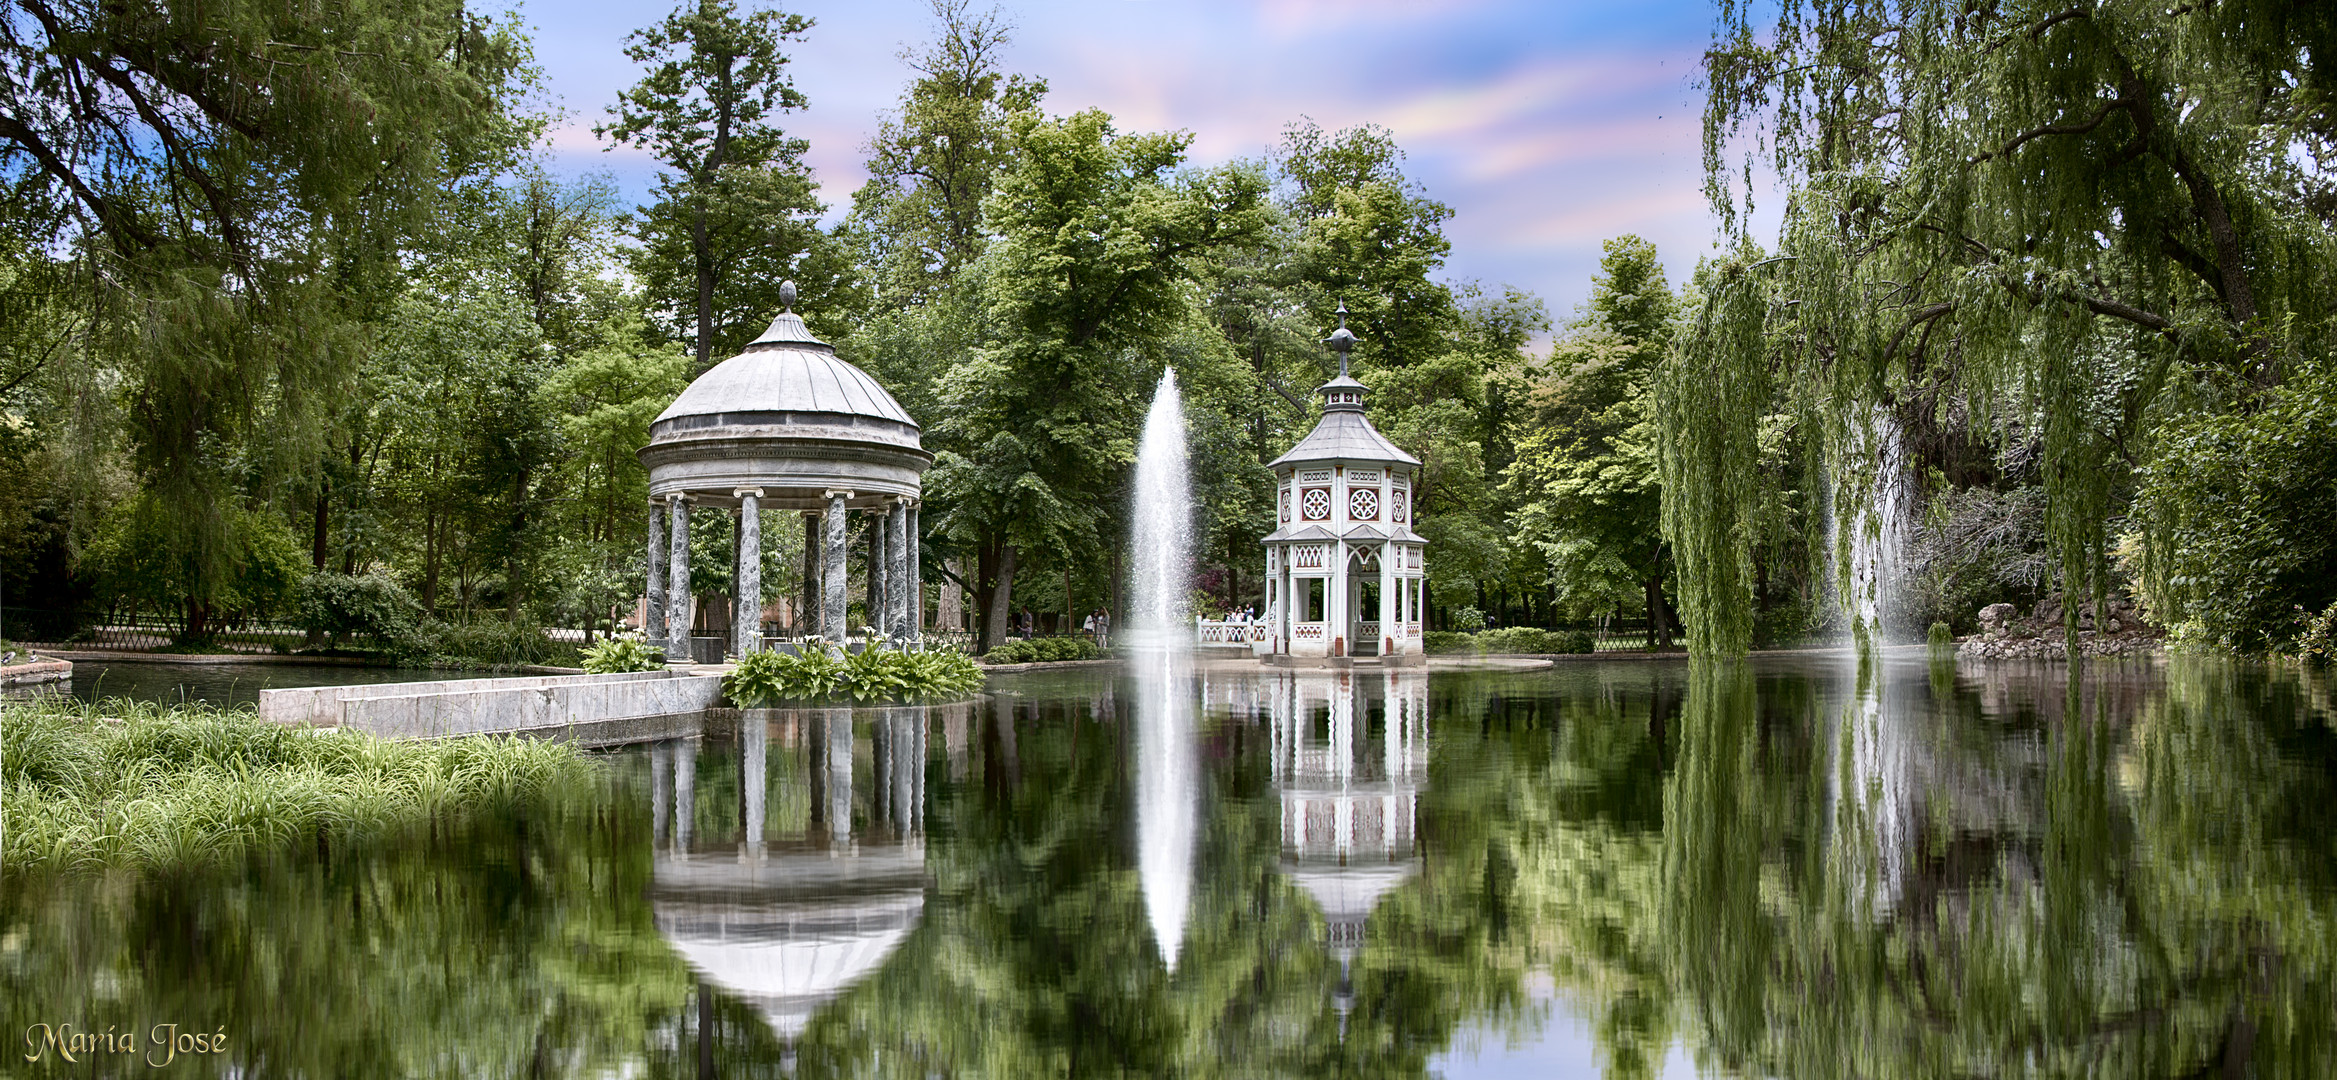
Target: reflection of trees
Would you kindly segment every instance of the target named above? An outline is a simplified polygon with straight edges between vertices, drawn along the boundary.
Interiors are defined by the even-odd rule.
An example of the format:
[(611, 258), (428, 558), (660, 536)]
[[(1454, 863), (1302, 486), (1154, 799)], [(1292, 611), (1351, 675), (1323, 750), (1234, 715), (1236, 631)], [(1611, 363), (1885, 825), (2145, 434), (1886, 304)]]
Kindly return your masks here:
[[(0, 907), (0, 1022), (16, 1034), (37, 1023), (130, 1027), (169, 1022), (204, 1031), (228, 1030), (229, 1054), (180, 1058), (169, 1066), (173, 1075), (298, 1077), (559, 1076), (592, 1074), (637, 1059), (657, 1024), (688, 997), (688, 975), (655, 937), (639, 899), (647, 888), (646, 820), (609, 813), (601, 792), (582, 792), (574, 801), (520, 820), (490, 820), (377, 856), (273, 863), (194, 877), (117, 878), (71, 883), (12, 881)], [(124, 1055), (97, 1055), (90, 1066), (24, 1065), (21, 1044), (11, 1054), (10, 1075), (149, 1075), (154, 1071)]]
[[(1984, 716), (1973, 693), (1918, 702), (1912, 682), (1895, 688), (1911, 698), (1890, 720), (1918, 738), (1914, 827), (1901, 842), (1894, 902), (1879, 902), (1859, 855), (1888, 837), (1875, 809), (1894, 801), (1854, 783), (1860, 725), (1833, 727), (1817, 708), (1793, 717), (1808, 731), (1840, 730), (1840, 745), (1800, 768), (1773, 732), (1775, 699), (1755, 702), (1753, 676), (1740, 664), (1696, 665), (1667, 807), (1665, 918), (1676, 982), (1712, 1067), (1777, 1076), (2209, 1075), (2322, 1076), (2330, 1066), (2333, 915), (2328, 849), (2332, 790), (2328, 730), (2293, 723), (2300, 711), (2258, 673), (2221, 665), (2176, 663), (2163, 694), (2137, 694), (2135, 676), (2073, 679), (2064, 693), (2020, 694), (2045, 682), (2011, 681), (2011, 709)], [(1846, 792), (1827, 816), (1809, 810), (1826, 804), (1827, 769)], [(1995, 742), (1970, 740), (1974, 730), (1995, 730)]]
[[(702, 1051), (721, 1076), (968, 1075), (1416, 1076), (1465, 1029), (1533, 1033), (1529, 974), (1548, 973), (1563, 1007), (1585, 1015), (1609, 1077), (1651, 1077), (1677, 1042), (1715, 1073), (1793, 1078), (2040, 1075), (2317, 1077), (2336, 1074), (2337, 726), (2327, 681), (2178, 660), (2158, 675), (2093, 666), (2072, 691), (2050, 676), (1881, 670), (1888, 692), (1869, 697), (1846, 672), (1606, 666), (1547, 674), (1439, 676), (1428, 690), (1433, 749), (1418, 789), (1416, 868), (1377, 900), (1353, 957), (1344, 1025), (1334, 995), (1341, 973), (1319, 906), (1292, 877), (1263, 695), (1206, 705), (1195, 889), (1176, 972), (1162, 967), (1143, 903), (1131, 814), (1136, 764), (1111, 691), (1094, 681), (914, 712), (927, 737), (896, 732), (901, 715), (863, 709), (856, 740), (815, 722), (772, 723), (759, 777), (719, 738), (691, 751), (688, 800), (654, 783), (656, 753), (612, 756), (619, 791), (381, 856), (182, 880), (105, 879), (62, 888), (0, 878), (0, 1022), (123, 1017), (230, 1026), (243, 1074), (274, 1076), (700, 1076)], [(923, 829), (923, 913), (873, 973), (819, 1003), (791, 1049), (753, 998), (703, 987), (658, 934), (651, 850), (679, 845), (686, 818), (693, 866), (912, 846)], [(1377, 744), (1387, 726), (1384, 693), (1362, 678), (1359, 737)], [(1885, 723), (1905, 752), (1887, 769), (1855, 751)], [(810, 904), (808, 876), (776, 890), (783, 904)], [(188, 1075), (220, 1075), (224, 1061), (181, 1059)], [(662, 797), (672, 813), (661, 837), (645, 809)]]

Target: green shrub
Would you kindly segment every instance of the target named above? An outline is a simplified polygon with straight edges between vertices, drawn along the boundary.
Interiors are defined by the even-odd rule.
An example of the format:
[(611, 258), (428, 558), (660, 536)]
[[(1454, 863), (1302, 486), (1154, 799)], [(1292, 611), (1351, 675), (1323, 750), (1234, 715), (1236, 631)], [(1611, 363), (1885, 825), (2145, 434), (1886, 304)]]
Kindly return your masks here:
[(540, 665), (577, 666), (582, 654), (577, 646), (552, 641), (540, 626), (490, 619), (463, 624), (451, 624), (432, 619), (426, 619), (392, 640), (389, 655), (398, 662), (412, 666), (471, 669), (498, 669)]
[(584, 649), (582, 655), (582, 666), (587, 673), (594, 674), (636, 672), (658, 670), (666, 664), (663, 651), (650, 645), (637, 636), (623, 635), (606, 638)]
[(393, 580), (382, 574), (350, 575), (319, 571), (310, 573), (300, 581), (296, 591), (296, 622), (306, 630), (330, 634), (336, 644), (347, 635), (376, 635), (387, 639), (408, 632), (422, 616), (419, 604)]
[(1555, 631), (1532, 627), (1508, 627), (1474, 633), (1429, 631), (1423, 635), (1425, 652), (1433, 655), (1507, 654), (1587, 654), (1595, 651), (1595, 639), (1590, 632), (1581, 630)]
[(1426, 653), (1432, 655), (1470, 654), (1478, 651), (1472, 634), (1448, 631), (1426, 631), (1423, 635), (1423, 644)]
[(911, 652), (887, 648), (869, 648), (852, 655), (839, 655), (814, 637), (804, 654), (758, 652), (741, 659), (724, 681), (725, 694), (742, 707), (758, 707), (791, 700), (814, 701), (847, 695), (860, 700), (904, 700), (966, 693), (979, 687), (983, 678), (977, 665), (965, 655), (946, 650)]
[(1450, 620), (1452, 625), (1462, 631), (1476, 631), (1484, 629), (1487, 625), (1487, 618), (1483, 612), (1473, 606), (1464, 606), (1451, 613)]
[(394, 742), (354, 731), (316, 731), (263, 721), (249, 706), (229, 711), (202, 704), (171, 706), (121, 700), (90, 704), (53, 696), (0, 706), (0, 810), (9, 826), (0, 836), (0, 860), (14, 873), (29, 870), (91, 870), (112, 867), (171, 868), (230, 863), (247, 855), (304, 848), (388, 840), (427, 821), (449, 821), (546, 800), (589, 784), (595, 767), (570, 745), (543, 740), (488, 737)]
[(1935, 622), (1930, 625), (1927, 634), (1927, 644), (1932, 647), (1952, 647), (1955, 643), (1953, 632), (1949, 624), (1945, 622)]
[(2296, 649), (2299, 659), (2308, 664), (2325, 666), (2337, 663), (2337, 602), (2333, 602), (2316, 616), (2303, 619), (2303, 627), (2296, 640)]
[(1012, 664), (1096, 659), (1100, 653), (1093, 640), (1082, 637), (1040, 637), (1004, 641), (995, 646), (983, 658), (990, 664)]

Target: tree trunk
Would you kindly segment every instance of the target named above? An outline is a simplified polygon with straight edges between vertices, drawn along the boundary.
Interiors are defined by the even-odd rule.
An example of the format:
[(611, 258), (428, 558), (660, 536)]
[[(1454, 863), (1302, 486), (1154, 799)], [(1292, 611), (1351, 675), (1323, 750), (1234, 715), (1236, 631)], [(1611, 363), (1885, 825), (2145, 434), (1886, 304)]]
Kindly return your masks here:
[(437, 515), (433, 512), (425, 514), (425, 562), (421, 601), (423, 607), (428, 614), (435, 617), (441, 558)]
[(329, 520), (329, 484), (320, 479), (313, 512), (312, 539), (312, 569), (321, 572), (326, 569)]
[(1663, 632), (1663, 607), (1659, 578), (1650, 578), (1643, 581), (1647, 617), (1646, 648), (1652, 652), (1668, 637)]
[(988, 582), (990, 591), (985, 608), (983, 651), (1006, 639), (1010, 631), (1012, 600), (1018, 553), (1012, 544), (1001, 541), (997, 545), (995, 579)]

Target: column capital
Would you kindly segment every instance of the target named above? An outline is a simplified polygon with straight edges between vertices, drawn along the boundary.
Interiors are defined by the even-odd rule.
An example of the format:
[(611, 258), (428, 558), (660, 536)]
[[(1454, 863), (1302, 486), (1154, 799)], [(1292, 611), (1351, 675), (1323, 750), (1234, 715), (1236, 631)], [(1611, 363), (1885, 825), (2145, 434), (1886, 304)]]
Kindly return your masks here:
[(840, 497), (842, 498), (849, 499), (856, 497), (856, 493), (850, 490), (832, 489), (827, 489), (823, 491), (823, 497), (832, 499)]
[(752, 496), (758, 499), (764, 497), (764, 490), (761, 488), (738, 488), (733, 491), (733, 496), (737, 497)]
[(665, 497), (667, 504), (680, 503), (693, 503), (697, 500), (696, 496), (686, 493), (670, 493)]

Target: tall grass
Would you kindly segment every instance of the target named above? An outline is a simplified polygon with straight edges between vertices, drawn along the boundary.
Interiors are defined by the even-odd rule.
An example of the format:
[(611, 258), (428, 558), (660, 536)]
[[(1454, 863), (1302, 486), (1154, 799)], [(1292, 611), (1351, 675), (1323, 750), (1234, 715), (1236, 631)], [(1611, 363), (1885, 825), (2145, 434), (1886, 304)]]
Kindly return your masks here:
[(377, 842), (426, 823), (515, 809), (560, 791), (593, 783), (592, 765), (570, 745), (502, 736), (400, 743), (356, 732), (322, 732), (264, 722), (251, 710), (113, 700), (92, 704), (51, 696), (0, 706), (0, 863), (11, 873), (216, 865), (303, 845), (345, 847)]

